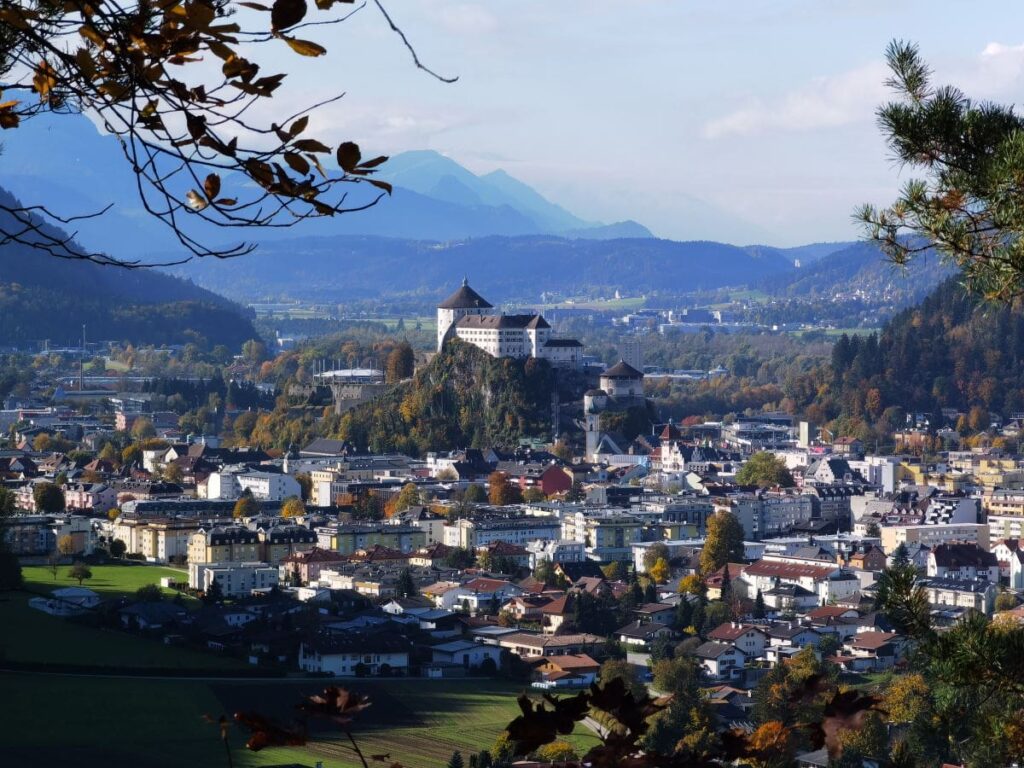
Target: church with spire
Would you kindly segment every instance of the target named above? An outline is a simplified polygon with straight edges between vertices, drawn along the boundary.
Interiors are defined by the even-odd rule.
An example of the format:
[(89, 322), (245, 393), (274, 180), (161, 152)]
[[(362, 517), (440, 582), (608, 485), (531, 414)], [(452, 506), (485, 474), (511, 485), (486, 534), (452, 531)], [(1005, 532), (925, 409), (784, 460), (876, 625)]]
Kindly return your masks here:
[(468, 285), (468, 280), (464, 279), (462, 285), (437, 307), (438, 352), (450, 339), (457, 338), (479, 348), (494, 357), (535, 358), (548, 360), (554, 366), (573, 369), (581, 366), (583, 347), (579, 340), (555, 338), (550, 325), (541, 314), (503, 314)]

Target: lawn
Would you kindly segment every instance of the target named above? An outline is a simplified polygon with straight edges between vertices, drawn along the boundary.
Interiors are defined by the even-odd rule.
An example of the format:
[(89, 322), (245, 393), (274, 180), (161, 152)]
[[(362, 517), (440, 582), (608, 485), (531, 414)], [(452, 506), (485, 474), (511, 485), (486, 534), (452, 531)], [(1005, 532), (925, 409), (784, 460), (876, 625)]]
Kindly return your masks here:
[[(2, 684), (6, 695), (0, 698), (0, 716), (10, 736), (5, 738), (4, 765), (19, 768), (23, 765), (66, 765), (70, 754), (79, 768), (114, 765), (144, 765), (155, 767), (225, 765), (215, 727), (202, 722), (201, 715), (251, 709), (276, 717), (288, 717), (293, 703), (324, 685), (318, 681), (224, 681), (99, 679), (5, 675)], [(366, 754), (387, 754), (407, 768), (441, 768), (456, 749), (467, 755), (491, 746), (502, 729), (518, 712), (515, 698), (520, 689), (507, 683), (476, 680), (454, 681), (396, 680), (388, 681), (361, 681), (354, 687), (370, 696), (373, 703), (360, 717), (355, 731), (358, 743)], [(359, 763), (330, 732), (318, 732), (309, 746), (302, 748), (272, 748), (255, 754), (244, 749), (245, 734), (239, 728), (231, 728), (236, 767), (293, 764), (312, 766), (321, 761), (325, 768), (349, 768)], [(53, 729), (51, 719), (38, 716), (59, 701), (61, 728)], [(593, 735), (573, 737), (583, 750), (597, 742)]]
[[(131, 595), (142, 586), (160, 583), (161, 578), (170, 577), (177, 581), (187, 581), (187, 571), (170, 568), (134, 564), (116, 565), (89, 566), (93, 576), (81, 585), (96, 592), (104, 599)], [(22, 570), (26, 588), (31, 591), (48, 593), (57, 588), (77, 585), (77, 581), (66, 576), (70, 566), (58, 566), (56, 578), (47, 566), (25, 566)], [(164, 593), (171, 597), (176, 594), (173, 590), (165, 589)]]
[[(46, 567), (23, 567), (26, 591), (0, 595), (0, 658), (18, 662), (79, 664), (108, 667), (198, 669), (235, 669), (245, 666), (242, 662), (202, 652), (168, 646), (154, 640), (113, 630), (101, 629), (51, 615), (29, 607), (28, 600), (35, 594), (47, 594), (55, 588), (77, 585), (77, 581), (66, 578), (67, 566), (61, 566), (56, 581)], [(162, 576), (182, 577), (182, 572), (167, 568), (121, 565), (91, 567), (94, 577), (83, 584), (108, 599), (133, 594), (140, 586), (157, 583)]]

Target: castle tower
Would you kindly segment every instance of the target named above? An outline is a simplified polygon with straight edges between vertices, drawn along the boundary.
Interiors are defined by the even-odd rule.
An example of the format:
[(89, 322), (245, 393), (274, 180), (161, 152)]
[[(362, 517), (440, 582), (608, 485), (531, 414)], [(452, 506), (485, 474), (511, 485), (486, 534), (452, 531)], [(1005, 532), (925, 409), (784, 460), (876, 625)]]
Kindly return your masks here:
[(600, 388), (613, 398), (625, 400), (632, 399), (644, 399), (643, 382), (644, 374), (621, 360), (600, 375)]
[(438, 352), (440, 352), (446, 339), (455, 323), (460, 319), (468, 315), (495, 315), (494, 307), (468, 285), (468, 280), (464, 278), (462, 286), (437, 307), (437, 316)]

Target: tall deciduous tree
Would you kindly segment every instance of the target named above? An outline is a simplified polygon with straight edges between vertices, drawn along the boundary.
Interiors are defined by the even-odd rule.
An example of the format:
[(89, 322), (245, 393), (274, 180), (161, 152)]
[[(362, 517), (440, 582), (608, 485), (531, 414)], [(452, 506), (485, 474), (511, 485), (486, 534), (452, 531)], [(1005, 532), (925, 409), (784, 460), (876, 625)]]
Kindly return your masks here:
[(701, 572), (706, 575), (716, 571), (730, 561), (736, 562), (742, 560), (744, 552), (744, 536), (743, 528), (736, 516), (726, 510), (720, 510), (706, 520), (706, 540), (700, 556), (700, 564)]
[(239, 498), (236, 502), (233, 509), (233, 517), (236, 519), (251, 517), (259, 514), (261, 508), (259, 503), (250, 492), (246, 491)]
[(499, 506), (518, 503), (522, 501), (522, 495), (518, 486), (514, 485), (506, 473), (498, 471), (490, 473), (488, 480), (488, 500), (492, 505)]
[(736, 475), (736, 482), (741, 485), (755, 485), (759, 487), (770, 487), (774, 486), (791, 487), (795, 484), (792, 476), (784, 461), (768, 451), (763, 451), (754, 454), (745, 462)]
[(390, 383), (396, 383), (412, 376), (415, 365), (415, 353), (409, 341), (402, 341), (389, 354), (386, 362), (385, 373), (386, 380)]
[(61, 488), (54, 484), (49, 482), (43, 482), (35, 485), (33, 489), (33, 497), (37, 511), (45, 513), (53, 513), (62, 512), (65, 508), (65, 498), (64, 493)]
[(83, 563), (79, 563), (72, 566), (69, 570), (67, 574), (69, 578), (77, 580), (80, 586), (84, 580), (91, 579), (93, 575), (91, 569)]
[(291, 518), (300, 517), (305, 514), (305, 506), (299, 497), (292, 496), (283, 501), (281, 512), (281, 516), (285, 518)]
[(69, 557), (77, 552), (77, 548), (74, 539), (71, 535), (64, 534), (58, 539), (57, 548), (61, 555), (65, 557)]

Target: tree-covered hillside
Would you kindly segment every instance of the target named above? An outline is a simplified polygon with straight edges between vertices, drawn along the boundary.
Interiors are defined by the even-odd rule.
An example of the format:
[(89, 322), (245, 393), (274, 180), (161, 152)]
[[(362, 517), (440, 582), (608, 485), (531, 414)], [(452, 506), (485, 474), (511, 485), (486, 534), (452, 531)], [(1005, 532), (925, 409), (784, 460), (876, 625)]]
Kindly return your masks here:
[(514, 446), (520, 438), (550, 435), (552, 395), (558, 385), (556, 373), (545, 360), (496, 359), (468, 344), (454, 340), (426, 366), (417, 371), (413, 379), (396, 387), (385, 396), (356, 408), (341, 416), (336, 435), (372, 452), (400, 451), (419, 455), (438, 446), (465, 447)]
[[(26, 245), (8, 244), (0, 246), (0, 345), (22, 345), (47, 339), (54, 344), (75, 343), (81, 336), (81, 325), (86, 324), (91, 339), (126, 340), (136, 344), (172, 344), (200, 341), (210, 345), (223, 344), (235, 350), (246, 340), (257, 336), (251, 321), (243, 307), (194, 284), (150, 269), (130, 270), (88, 262), (59, 259), (37, 251)], [(14, 198), (0, 189), (0, 198), (6, 204), (17, 204)]]
[[(817, 403), (829, 414), (840, 414), (855, 422), (870, 422), (883, 418), (889, 408), (934, 413), (945, 407), (968, 413), (971, 409), (1007, 415), (1024, 409), (1024, 309), (1019, 304), (1013, 307), (988, 303), (967, 291), (953, 279), (946, 281), (919, 305), (901, 312), (880, 333), (859, 339), (842, 336), (833, 349), (831, 369), (832, 381)], [(984, 420), (984, 413), (975, 412), (975, 420)]]
[(871, 243), (861, 242), (850, 244), (798, 270), (768, 276), (755, 284), (769, 294), (780, 297), (813, 299), (818, 298), (849, 297), (858, 294), (873, 297), (876, 301), (887, 299), (893, 304), (905, 306), (921, 300), (937, 285), (952, 274), (953, 270), (941, 264), (935, 256), (922, 256), (922, 268), (909, 272), (903, 271), (887, 260), (877, 246)]

